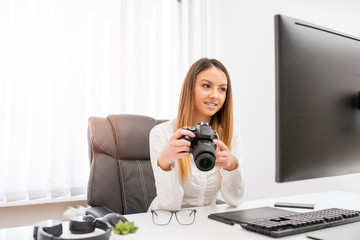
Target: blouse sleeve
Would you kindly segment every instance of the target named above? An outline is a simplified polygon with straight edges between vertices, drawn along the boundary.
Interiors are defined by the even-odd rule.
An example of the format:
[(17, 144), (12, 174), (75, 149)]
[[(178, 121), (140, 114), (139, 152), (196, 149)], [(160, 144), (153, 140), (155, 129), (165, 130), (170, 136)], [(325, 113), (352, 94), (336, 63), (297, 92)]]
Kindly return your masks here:
[(238, 164), (238, 168), (232, 171), (228, 171), (224, 169), (220, 170), (222, 177), (222, 179), (220, 191), (222, 196), (226, 203), (232, 206), (236, 206), (240, 204), (243, 198), (244, 194), (245, 186), (243, 176), (242, 160), (240, 152), (240, 137), (237, 128), (234, 132), (232, 144), (232, 153), (236, 158)]
[(181, 208), (184, 191), (182, 187), (177, 173), (177, 169), (173, 167), (171, 170), (167, 171), (162, 170), (157, 164), (157, 159), (169, 140), (165, 133), (166, 129), (160, 129), (156, 127), (151, 130), (149, 139), (150, 143), (150, 153), (151, 163), (154, 174), (157, 196), (156, 198), (157, 202), (154, 207), (158, 209), (177, 210)]

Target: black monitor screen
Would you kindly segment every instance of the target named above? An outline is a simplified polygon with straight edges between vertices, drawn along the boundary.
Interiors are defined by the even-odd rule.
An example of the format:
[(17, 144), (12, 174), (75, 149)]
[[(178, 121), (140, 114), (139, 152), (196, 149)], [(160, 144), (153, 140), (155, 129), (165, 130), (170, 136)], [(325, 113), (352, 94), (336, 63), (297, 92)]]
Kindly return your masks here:
[(359, 102), (360, 80), (360, 39), (312, 24), (282, 15), (275, 15), (275, 22), (276, 100), (276, 181), (281, 182), (340, 175), (360, 172), (360, 115)]

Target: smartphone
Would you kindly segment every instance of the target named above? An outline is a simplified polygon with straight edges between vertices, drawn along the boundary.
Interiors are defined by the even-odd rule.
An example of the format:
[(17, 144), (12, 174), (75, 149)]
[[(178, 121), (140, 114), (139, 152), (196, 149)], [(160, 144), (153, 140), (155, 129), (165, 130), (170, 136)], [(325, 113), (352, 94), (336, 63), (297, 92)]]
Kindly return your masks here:
[(295, 208), (301, 208), (310, 209), (314, 209), (315, 205), (314, 204), (302, 203), (298, 203), (282, 202), (277, 202), (273, 205), (276, 207), (280, 207)]

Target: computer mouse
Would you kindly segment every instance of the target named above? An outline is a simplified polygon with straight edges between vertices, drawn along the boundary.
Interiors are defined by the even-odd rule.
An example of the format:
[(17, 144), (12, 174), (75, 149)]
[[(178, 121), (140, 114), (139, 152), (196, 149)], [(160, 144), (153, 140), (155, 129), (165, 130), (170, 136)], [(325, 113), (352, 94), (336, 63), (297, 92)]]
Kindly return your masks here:
[(124, 222), (128, 222), (128, 220), (122, 215), (118, 213), (111, 213), (107, 214), (103, 217), (100, 219), (109, 223), (113, 226), (116, 226), (114, 225), (118, 224), (119, 220), (123, 221)]

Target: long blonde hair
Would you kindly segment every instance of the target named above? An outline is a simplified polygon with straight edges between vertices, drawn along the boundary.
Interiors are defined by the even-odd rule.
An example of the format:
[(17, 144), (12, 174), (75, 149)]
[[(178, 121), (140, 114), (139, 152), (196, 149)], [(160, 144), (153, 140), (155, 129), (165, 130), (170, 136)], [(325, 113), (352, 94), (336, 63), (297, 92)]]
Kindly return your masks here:
[[(193, 122), (194, 100), (194, 89), (197, 75), (201, 72), (212, 67), (215, 67), (222, 71), (226, 75), (227, 81), (227, 86), (226, 97), (223, 106), (217, 113), (213, 115), (209, 124), (218, 134), (221, 141), (231, 150), (231, 143), (233, 135), (233, 110), (232, 91), (230, 77), (226, 68), (221, 62), (215, 59), (202, 58), (195, 62), (190, 68), (184, 80), (180, 96), (178, 112), (176, 122), (175, 131), (185, 126), (192, 126)], [(179, 159), (177, 161), (179, 174), (183, 184), (191, 174), (191, 164), (192, 158), (190, 157)]]

